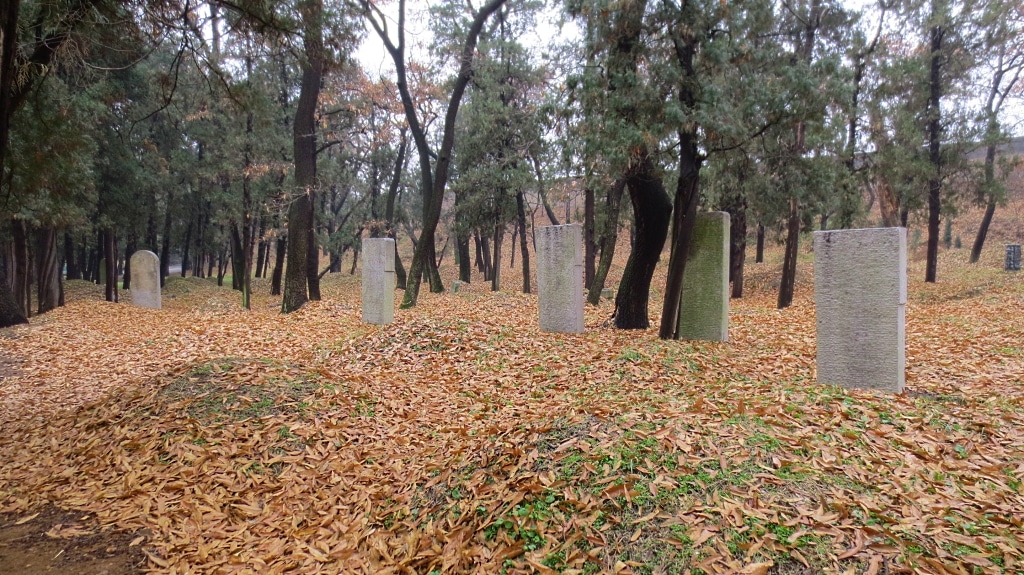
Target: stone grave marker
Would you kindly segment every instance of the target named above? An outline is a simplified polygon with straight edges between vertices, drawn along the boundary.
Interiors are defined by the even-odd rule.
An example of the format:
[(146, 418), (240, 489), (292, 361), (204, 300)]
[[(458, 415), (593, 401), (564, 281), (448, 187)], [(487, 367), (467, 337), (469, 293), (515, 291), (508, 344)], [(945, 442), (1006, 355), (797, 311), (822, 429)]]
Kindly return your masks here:
[(460, 280), (454, 280), (451, 285), (450, 293), (455, 294), (460, 292), (461, 288), (466, 284)]
[(1005, 271), (1021, 271), (1022, 247), (1020, 244), (1007, 244), (1005, 247)]
[(584, 329), (583, 257), (582, 252), (583, 228), (580, 224), (536, 227), (537, 271), (540, 330), (548, 332), (582, 333)]
[(689, 249), (683, 278), (678, 321), (679, 340), (728, 341), (730, 215), (726, 212), (700, 213), (696, 219), (693, 239)]
[(876, 228), (814, 232), (814, 283), (817, 329), (817, 378), (820, 383), (900, 393), (904, 387), (905, 355), (905, 312), (907, 297), (907, 241), (905, 228)]
[(394, 293), (396, 285), (395, 262), (395, 241), (390, 238), (364, 238), (361, 245), (362, 259), (361, 291), (362, 297), (362, 321), (380, 325), (394, 322)]
[(146, 250), (140, 250), (133, 253), (130, 258), (131, 272), (131, 285), (132, 303), (137, 306), (154, 309), (162, 309), (162, 299), (160, 285), (160, 259), (154, 252)]

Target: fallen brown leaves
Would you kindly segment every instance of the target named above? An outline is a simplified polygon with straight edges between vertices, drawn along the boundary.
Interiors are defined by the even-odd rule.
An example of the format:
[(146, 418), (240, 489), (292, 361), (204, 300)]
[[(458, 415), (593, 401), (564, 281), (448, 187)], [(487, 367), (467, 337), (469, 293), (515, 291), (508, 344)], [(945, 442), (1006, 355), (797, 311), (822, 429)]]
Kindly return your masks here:
[(1024, 321), (1024, 279), (991, 270), (969, 270), (933, 287), (913, 282), (908, 310), (908, 394), (894, 397), (822, 387), (814, 383), (814, 310), (807, 285), (792, 309), (776, 311), (770, 286), (775, 267), (751, 265), (749, 297), (733, 303), (730, 344), (662, 342), (649, 332), (621, 332), (602, 326), (610, 308), (588, 309), (584, 335), (541, 334), (536, 326), (536, 296), (489, 292), (477, 282), (464, 294), (421, 295), (420, 307), (396, 312), (396, 323), (382, 327), (360, 324), (357, 280), (344, 275), (325, 284), (325, 299), (284, 317), (267, 296), (256, 297), (252, 314), (236, 309), (234, 293), (199, 280), (172, 281), (162, 312), (81, 299), (4, 340), (4, 352), (19, 361), (19, 373), (1, 381), (0, 512), (31, 512), (45, 502), (94, 514), (102, 523), (154, 534), (144, 543), (152, 571), (167, 573), (328, 573), (499, 572), (773, 573), (828, 572), (1014, 573), (1024, 571)]

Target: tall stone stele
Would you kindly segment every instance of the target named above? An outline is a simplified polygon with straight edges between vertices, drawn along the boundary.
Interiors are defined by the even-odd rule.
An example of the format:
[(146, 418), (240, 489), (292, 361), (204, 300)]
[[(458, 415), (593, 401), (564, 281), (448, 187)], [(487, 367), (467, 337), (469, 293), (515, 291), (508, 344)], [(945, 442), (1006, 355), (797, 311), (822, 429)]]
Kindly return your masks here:
[(817, 331), (817, 379), (821, 383), (899, 393), (904, 389), (905, 351), (905, 313), (907, 297), (907, 244), (905, 227), (814, 232), (814, 279)]
[(1022, 255), (1022, 246), (1019, 244), (1007, 244), (1005, 247), (1005, 260), (1004, 271), (1021, 271)]
[(682, 284), (678, 321), (678, 338), (684, 340), (728, 341), (730, 215), (726, 212), (700, 213), (696, 219), (693, 239), (688, 252)]
[(154, 309), (162, 309), (162, 300), (160, 284), (160, 259), (154, 252), (146, 250), (140, 250), (133, 253), (130, 258), (131, 274), (131, 285), (132, 303), (137, 306)]
[(394, 294), (396, 286), (395, 261), (395, 241), (390, 238), (363, 238), (361, 247), (362, 261), (361, 291), (362, 295), (362, 321), (380, 325), (394, 322)]
[(583, 256), (583, 227), (579, 224), (536, 227), (537, 273), (540, 330), (547, 332), (584, 333)]

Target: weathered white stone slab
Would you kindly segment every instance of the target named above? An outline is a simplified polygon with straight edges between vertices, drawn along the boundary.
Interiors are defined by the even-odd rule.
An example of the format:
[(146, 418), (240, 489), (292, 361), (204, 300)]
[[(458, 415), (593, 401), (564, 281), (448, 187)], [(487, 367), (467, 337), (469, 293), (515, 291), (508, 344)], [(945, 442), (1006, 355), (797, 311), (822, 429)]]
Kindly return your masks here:
[(583, 227), (579, 224), (540, 227), (536, 229), (537, 269), (540, 330), (550, 332), (582, 333), (584, 329), (583, 262)]
[(700, 213), (696, 219), (693, 239), (689, 249), (683, 278), (678, 321), (679, 340), (728, 341), (730, 215), (726, 212)]
[(162, 299), (160, 285), (160, 259), (154, 252), (146, 250), (140, 250), (133, 253), (130, 258), (131, 274), (131, 285), (132, 303), (137, 306), (155, 309), (162, 309)]
[(905, 228), (877, 228), (814, 232), (815, 299), (817, 328), (817, 379), (821, 383), (838, 385), (849, 388), (864, 388), (900, 393), (904, 387), (905, 351), (905, 312), (907, 297), (907, 241)]
[(373, 324), (386, 324), (394, 321), (394, 293), (396, 285), (395, 264), (395, 241), (390, 238), (364, 238), (361, 245), (362, 259), (362, 275), (361, 279), (362, 299), (362, 321)]
[(1022, 249), (1021, 244), (1007, 244), (1005, 247), (1005, 271), (1021, 271)]

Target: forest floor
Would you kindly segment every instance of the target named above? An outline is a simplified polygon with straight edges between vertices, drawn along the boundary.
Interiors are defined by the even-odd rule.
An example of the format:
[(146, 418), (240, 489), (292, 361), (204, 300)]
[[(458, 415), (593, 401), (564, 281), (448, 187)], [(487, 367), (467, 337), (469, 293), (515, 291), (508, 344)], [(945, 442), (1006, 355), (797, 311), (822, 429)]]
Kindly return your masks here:
[[(747, 265), (746, 295), (730, 305), (730, 343), (660, 341), (655, 331), (617, 331), (608, 325), (612, 302), (587, 308), (584, 335), (540, 333), (536, 296), (514, 293), (522, 278), (506, 268), (505, 291), (491, 293), (479, 278), (458, 295), (425, 293), (415, 309), (397, 310), (395, 323), (377, 327), (360, 323), (358, 274), (326, 276), (323, 300), (283, 317), (260, 279), (251, 313), (239, 308), (237, 293), (202, 279), (170, 279), (159, 311), (103, 302), (97, 285), (70, 282), (67, 305), (26, 326), (2, 331), (0, 385), (0, 574), (13, 573), (529, 573), (1024, 573), (1024, 275), (1002, 272), (1002, 246), (993, 240), (979, 265), (966, 264), (966, 249), (942, 252), (938, 284), (923, 284), (923, 262), (912, 256), (907, 314), (907, 390), (898, 396), (816, 384), (812, 256), (804, 239), (794, 306), (774, 309), (782, 253), (773, 248), (765, 263)], [(659, 315), (664, 271), (658, 270), (651, 305), (652, 319)]]

